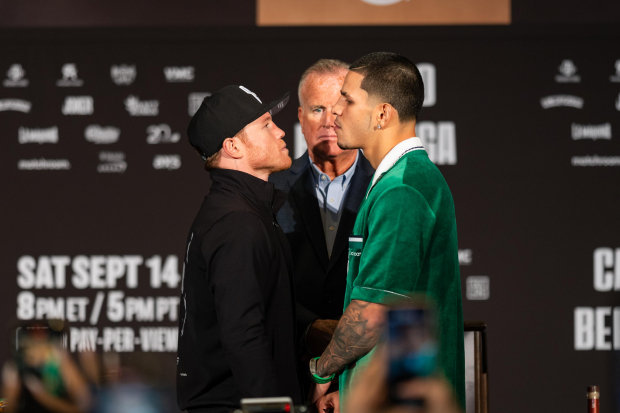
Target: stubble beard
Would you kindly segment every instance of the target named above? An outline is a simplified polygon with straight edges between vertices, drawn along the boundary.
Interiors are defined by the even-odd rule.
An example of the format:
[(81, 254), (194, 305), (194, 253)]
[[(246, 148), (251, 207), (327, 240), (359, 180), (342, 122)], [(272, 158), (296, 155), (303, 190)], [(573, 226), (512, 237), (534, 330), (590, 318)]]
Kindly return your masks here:
[(353, 146), (350, 142), (348, 142), (343, 139), (341, 141), (340, 137), (338, 137), (337, 144), (340, 149), (345, 150), (358, 149), (358, 148)]
[(289, 155), (284, 155), (280, 153), (271, 152), (262, 147), (258, 147), (250, 143), (248, 146), (251, 150), (250, 163), (251, 167), (255, 170), (260, 170), (265, 171), (271, 174), (288, 169), (292, 165), (292, 161)]
[[(341, 139), (341, 136), (336, 132), (337, 137), (337, 141), (336, 142), (338, 147), (342, 150), (346, 150), (351, 149), (347, 143), (344, 139)], [(341, 128), (340, 130), (342, 130)]]
[(281, 159), (281, 161), (279, 165), (273, 168), (272, 169), (270, 173), (274, 173), (282, 171), (290, 168), (292, 164), (292, 160), (290, 156), (286, 154), (285, 158), (287, 159)]
[(362, 127), (361, 130), (355, 131), (358, 143), (356, 144), (342, 140), (338, 137), (337, 143), (339, 147), (343, 150), (362, 149), (361, 144), (366, 141), (372, 131), (372, 127), (371, 120), (370, 116), (368, 116), (367, 130), (365, 132)]
[(338, 141), (337, 144), (340, 149), (345, 150), (358, 149), (353, 147), (352, 146), (345, 142), (342, 142)]

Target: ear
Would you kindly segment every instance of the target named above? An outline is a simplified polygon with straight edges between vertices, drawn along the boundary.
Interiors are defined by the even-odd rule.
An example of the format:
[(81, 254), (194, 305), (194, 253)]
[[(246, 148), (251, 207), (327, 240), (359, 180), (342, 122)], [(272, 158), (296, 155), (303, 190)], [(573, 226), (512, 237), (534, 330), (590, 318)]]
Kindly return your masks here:
[(388, 103), (382, 103), (377, 106), (376, 115), (376, 124), (384, 128), (390, 123), (393, 118), (398, 118), (397, 112), (395, 110), (393, 106)]
[(234, 137), (232, 138), (228, 138), (223, 142), (222, 149), (225, 154), (230, 157), (234, 159), (239, 159), (243, 157), (243, 153), (245, 148), (242, 143), (240, 139)]
[(300, 105), (298, 108), (298, 119), (302, 127), (303, 127), (303, 109)]

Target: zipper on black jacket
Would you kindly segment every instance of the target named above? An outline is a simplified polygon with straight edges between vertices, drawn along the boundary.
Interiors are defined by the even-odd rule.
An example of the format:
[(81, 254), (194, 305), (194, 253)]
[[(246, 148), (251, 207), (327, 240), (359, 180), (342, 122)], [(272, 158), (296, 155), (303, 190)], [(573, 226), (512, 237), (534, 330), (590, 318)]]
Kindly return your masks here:
[(280, 228), (280, 226), (277, 220), (277, 218), (276, 214), (272, 213), (272, 219), (273, 219), (272, 223), (275, 227)]
[(272, 197), (272, 201), (271, 203), (270, 210), (272, 214), (272, 223), (275, 227), (280, 228), (280, 226), (277, 220), (277, 216), (276, 213), (273, 212), (273, 208), (275, 201), (276, 197), (276, 193), (274, 190), (274, 193)]

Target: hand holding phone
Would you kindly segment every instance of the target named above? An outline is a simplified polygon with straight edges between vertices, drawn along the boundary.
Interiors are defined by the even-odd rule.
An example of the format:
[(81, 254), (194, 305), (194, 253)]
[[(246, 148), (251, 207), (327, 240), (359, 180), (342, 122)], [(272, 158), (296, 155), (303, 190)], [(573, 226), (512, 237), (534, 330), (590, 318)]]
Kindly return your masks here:
[(437, 359), (438, 347), (434, 313), (429, 305), (416, 303), (412, 304), (407, 303), (391, 309), (388, 313), (387, 339), (388, 359), (388, 384), (390, 397), (392, 401), (399, 404), (422, 405), (423, 401), (419, 399), (406, 399), (400, 396), (396, 390), (400, 383), (417, 378), (426, 378), (435, 375), (437, 368)]

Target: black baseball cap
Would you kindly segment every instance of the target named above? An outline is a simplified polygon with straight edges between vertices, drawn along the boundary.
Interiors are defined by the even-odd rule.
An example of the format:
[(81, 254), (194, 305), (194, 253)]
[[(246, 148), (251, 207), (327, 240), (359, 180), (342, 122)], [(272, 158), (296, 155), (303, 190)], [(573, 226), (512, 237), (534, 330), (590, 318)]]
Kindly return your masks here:
[(263, 104), (256, 94), (243, 86), (237, 85), (230, 85), (221, 89), (212, 95), (205, 98), (199, 108), (190, 121), (187, 131), (190, 143), (201, 155), (204, 160), (213, 155), (220, 150), (225, 139), (235, 136), (247, 125), (268, 112), (273, 115), (279, 112), (289, 101), (289, 92), (279, 99), (266, 104)]

